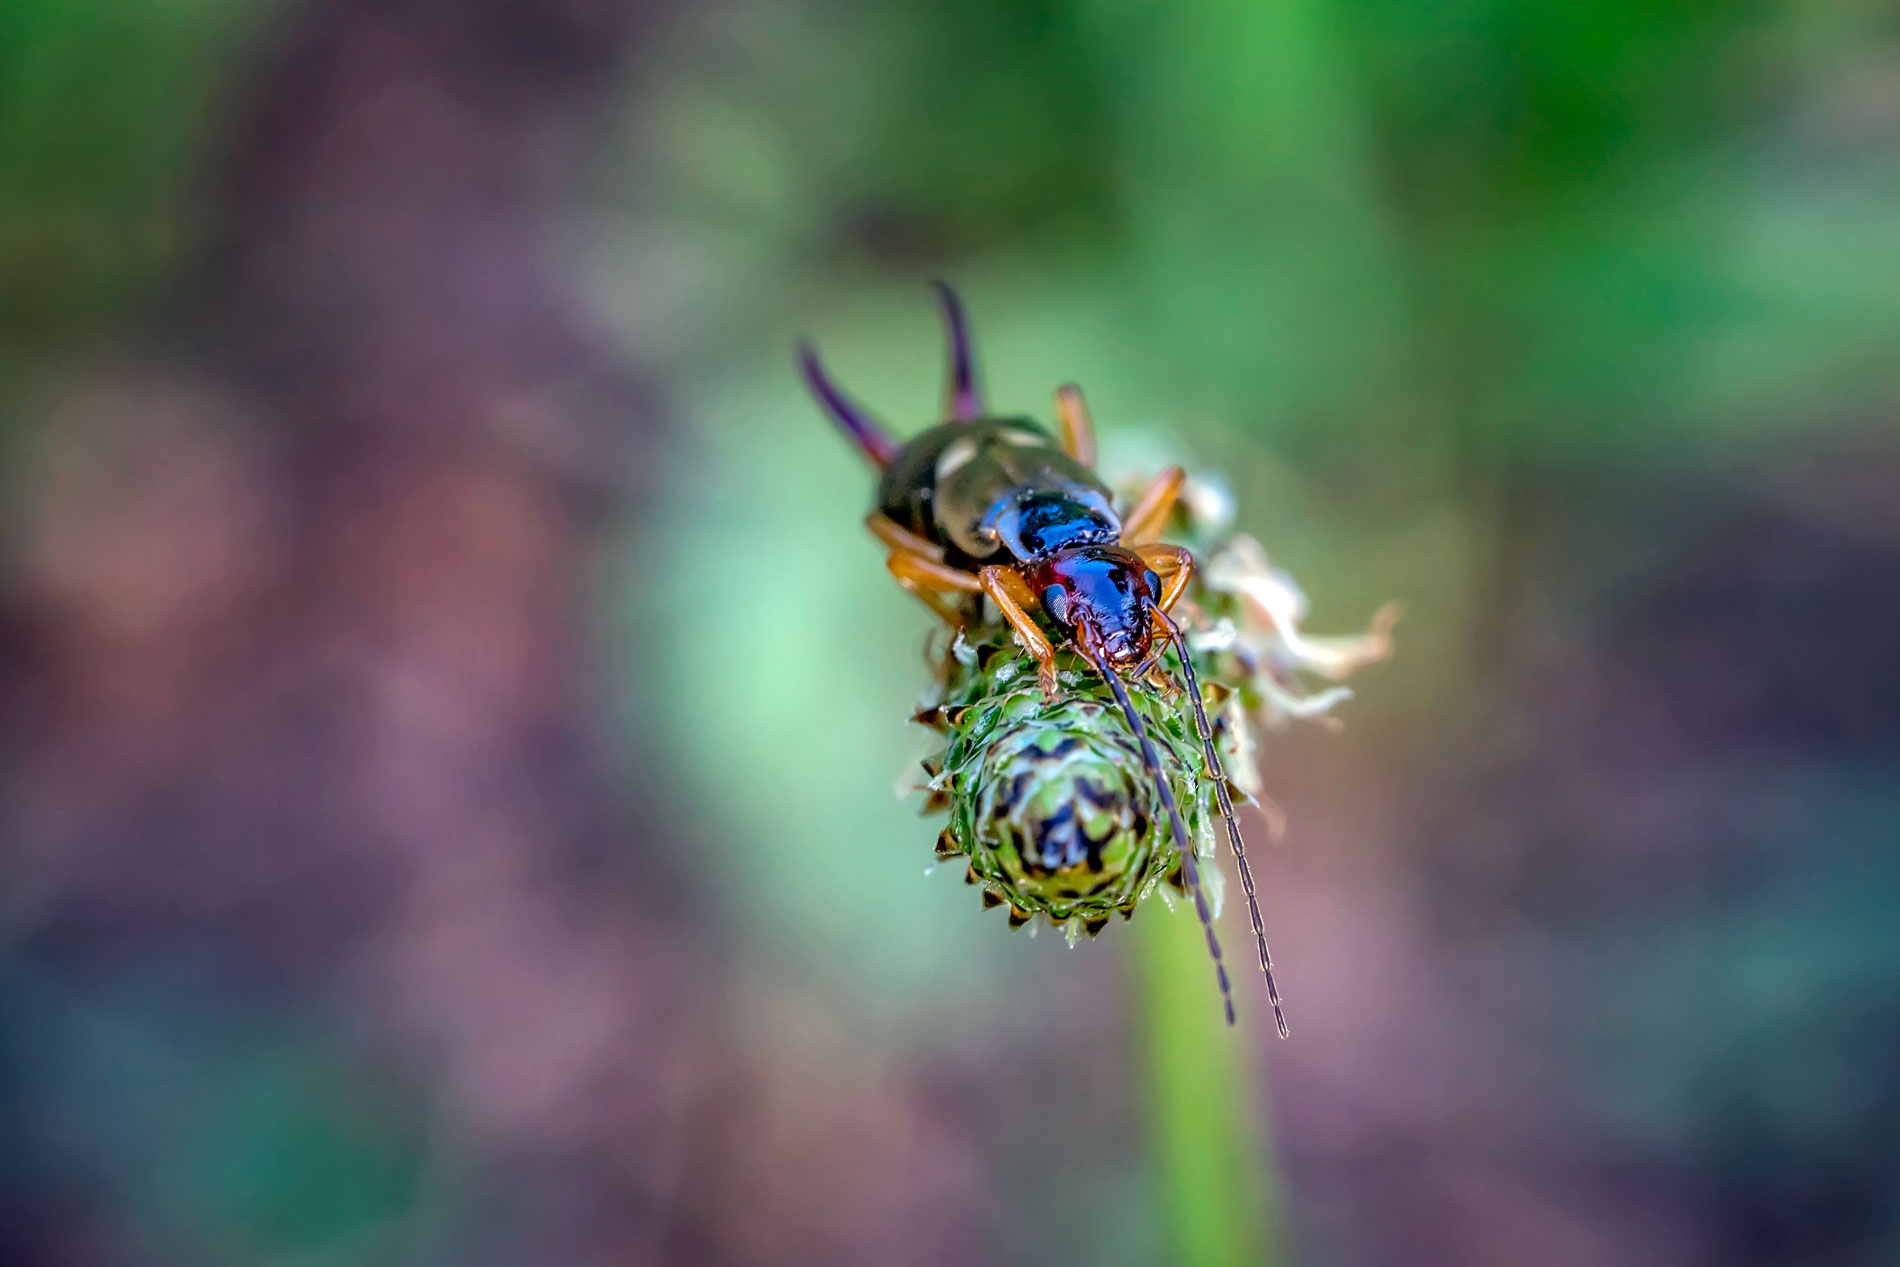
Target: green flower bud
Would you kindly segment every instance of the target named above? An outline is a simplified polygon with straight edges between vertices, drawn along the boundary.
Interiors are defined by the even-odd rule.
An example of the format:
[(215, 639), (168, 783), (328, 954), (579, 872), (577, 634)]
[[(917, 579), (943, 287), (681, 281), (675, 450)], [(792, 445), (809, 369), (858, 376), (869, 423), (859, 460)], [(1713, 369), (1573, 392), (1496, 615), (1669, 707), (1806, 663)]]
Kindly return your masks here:
[[(1008, 904), (1016, 925), (1041, 913), (1073, 936), (1098, 931), (1114, 911), (1131, 914), (1137, 903), (1165, 881), (1179, 885), (1180, 862), (1163, 807), (1138, 745), (1105, 682), (1077, 657), (1061, 657), (1062, 692), (1048, 701), (1036, 685), (1030, 661), (1004, 630), (990, 630), (956, 646), (935, 701), (919, 717), (946, 733), (946, 748), (926, 764), (933, 791), (948, 799), (950, 822), (939, 842), (939, 855), (969, 857), (969, 878), (983, 887), (989, 905)], [(1167, 699), (1148, 683), (1129, 683), (1131, 699), (1142, 716), (1200, 857), (1213, 853), (1213, 801), (1191, 720), (1183, 722), (1184, 701)], [(1203, 866), (1205, 875), (1218, 894), (1218, 870)]]

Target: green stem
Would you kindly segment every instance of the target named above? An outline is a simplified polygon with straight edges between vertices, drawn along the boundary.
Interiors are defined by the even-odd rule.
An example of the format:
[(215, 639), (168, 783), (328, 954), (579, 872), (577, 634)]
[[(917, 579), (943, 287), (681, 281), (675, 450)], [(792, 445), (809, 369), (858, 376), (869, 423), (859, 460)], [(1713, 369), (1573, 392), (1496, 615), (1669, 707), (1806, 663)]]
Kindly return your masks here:
[(1138, 1006), (1135, 1021), (1147, 1063), (1150, 1153), (1171, 1239), (1166, 1261), (1188, 1267), (1271, 1267), (1281, 1261), (1276, 1186), (1248, 1077), (1248, 1029), (1225, 1027), (1199, 927), (1186, 907), (1170, 914), (1151, 902), (1134, 921)]

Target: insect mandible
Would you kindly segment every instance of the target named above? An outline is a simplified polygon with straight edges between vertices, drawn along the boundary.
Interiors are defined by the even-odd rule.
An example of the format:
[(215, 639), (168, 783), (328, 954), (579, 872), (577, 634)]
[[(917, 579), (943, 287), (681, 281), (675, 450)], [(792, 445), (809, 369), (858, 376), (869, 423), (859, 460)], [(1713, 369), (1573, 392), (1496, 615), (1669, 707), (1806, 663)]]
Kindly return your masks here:
[[(1172, 466), (1157, 476), (1125, 514), (1115, 511), (1107, 486), (1094, 471), (1094, 429), (1080, 389), (1068, 384), (1055, 392), (1060, 440), (1032, 420), (991, 416), (984, 407), (962, 304), (946, 283), (934, 284), (948, 328), (949, 352), (945, 408), (948, 419), (901, 443), (872, 415), (833, 384), (812, 346), (801, 341), (797, 354), (803, 377), (825, 410), (879, 474), (875, 505), (865, 524), (889, 550), (887, 566), (894, 578), (954, 628), (964, 627), (971, 599), (986, 597), (1037, 662), (1040, 687), (1051, 699), (1057, 694), (1056, 644), (1071, 645), (1110, 685), (1164, 809), (1215, 968), (1227, 1021), (1235, 1021), (1230, 986), (1197, 863), (1172, 789), (1122, 677), (1137, 681), (1156, 669), (1164, 645), (1174, 647), (1249, 909), (1263, 975), (1280, 1035), (1288, 1034), (1252, 877), (1185, 637), (1170, 613), (1193, 577), (1194, 559), (1187, 549), (1158, 541), (1183, 486), (1184, 471)], [(1037, 620), (1039, 613), (1055, 632), (1055, 643)]]

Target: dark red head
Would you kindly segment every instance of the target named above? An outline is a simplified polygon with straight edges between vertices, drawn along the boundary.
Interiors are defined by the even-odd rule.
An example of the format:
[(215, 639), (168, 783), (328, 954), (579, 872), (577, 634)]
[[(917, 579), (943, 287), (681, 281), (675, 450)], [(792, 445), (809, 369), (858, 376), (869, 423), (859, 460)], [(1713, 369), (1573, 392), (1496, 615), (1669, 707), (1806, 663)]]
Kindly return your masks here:
[(1061, 550), (1033, 565), (1029, 577), (1048, 616), (1085, 650), (1095, 650), (1114, 668), (1127, 669), (1141, 662), (1150, 651), (1154, 630), (1154, 613), (1162, 592), (1159, 576), (1133, 551), (1113, 545), (1090, 545)]

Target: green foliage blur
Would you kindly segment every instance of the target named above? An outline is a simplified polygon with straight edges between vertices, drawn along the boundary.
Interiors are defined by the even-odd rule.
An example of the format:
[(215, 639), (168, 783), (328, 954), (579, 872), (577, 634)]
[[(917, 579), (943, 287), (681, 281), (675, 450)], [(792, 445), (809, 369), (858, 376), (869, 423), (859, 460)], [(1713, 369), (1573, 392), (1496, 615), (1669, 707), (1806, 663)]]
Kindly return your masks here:
[(26, 355), (61, 350), (151, 314), (163, 291), (184, 277), (213, 227), (212, 175), (240, 106), (237, 88), (277, 6), (249, 0), (186, 0), (162, 4), (123, 3), (118, 0), (13, 0), (0, 9), (0, 318), (15, 391), (32, 366)]
[[(1739, 465), (1792, 432), (1852, 429), (1893, 406), (1900, 332), (1900, 159), (1891, 143), (1889, 21), (1874, 7), (1486, 3), (1432, 6), (1296, 3), (720, 7), (683, 23), (674, 45), (638, 74), (573, 251), (596, 301), (671, 384), (688, 431), (668, 501), (672, 569), (640, 584), (657, 632), (674, 636), (672, 724), (693, 753), (707, 810), (729, 816), (737, 888), (787, 935), (828, 939), (844, 972), (944, 974), (943, 931), (888, 893), (906, 889), (913, 862), (884, 842), (927, 833), (863, 788), (894, 776), (925, 617), (897, 601), (857, 523), (869, 480), (786, 371), (793, 335), (814, 335), (839, 378), (903, 432), (934, 418), (942, 347), (922, 279), (942, 273), (966, 293), (994, 405), (1047, 418), (1053, 386), (1074, 379), (1089, 390), (1111, 465), (1176, 460), (1227, 475), (1243, 520), (1314, 595), (1320, 624), (1351, 628), (1385, 597), (1407, 603), (1402, 661), (1351, 712), (1354, 729), (1414, 726), (1458, 711), (1487, 676), (1487, 608), (1522, 508), (1513, 476)], [(1604, 549), (1575, 561), (1586, 587), (1642, 564)], [(915, 905), (954, 920), (959, 894)]]
[[(1689, 469), (1746, 489), (1772, 479), (1790, 444), (1890, 427), (1900, 386), (1900, 174), (1893, 19), (1877, 6), (1590, 3), (1081, 3), (721, 8), (692, 20), (634, 87), (576, 255), (598, 304), (670, 383), (688, 432), (661, 520), (672, 544), (663, 581), (643, 573), (675, 733), (728, 851), (717, 862), (743, 936), (832, 975), (865, 1009), (899, 1008), (923, 1045), (1001, 1012), (1026, 1027), (1073, 980), (1073, 966), (1001, 937), (954, 882), (916, 883), (931, 830), (882, 794), (909, 759), (900, 720), (919, 681), (926, 616), (897, 598), (857, 526), (868, 477), (803, 398), (786, 362), (794, 335), (814, 336), (837, 377), (903, 432), (935, 418), (942, 346), (922, 280), (945, 275), (971, 306), (992, 403), (1047, 419), (1052, 388), (1073, 379), (1088, 389), (1111, 466), (1181, 461), (1228, 477), (1242, 518), (1314, 596), (1318, 628), (1353, 629), (1384, 598), (1406, 603), (1396, 662), (1367, 676), (1341, 739), (1288, 735), (1266, 757), (1337, 742), (1361, 758), (1333, 795), (1394, 779), (1407, 751), (1483, 749), (1514, 728), (1496, 693), (1514, 643), (1589, 636), (1542, 622), (1605, 619), (1628, 587), (1714, 527), (1687, 522), (1676, 541), (1633, 540), (1613, 490)], [(1253, 1262), (1268, 1186), (1223, 1201), (1205, 1180), (1177, 1200), (1180, 1261)], [(1695, 1104), (1704, 1072), (1684, 1067), (1636, 1089), (1652, 1129)], [(1235, 1154), (1222, 1117), (1205, 1115), (1162, 1186)], [(1160, 1103), (1208, 1081), (1168, 1075), (1169, 1030), (1153, 1030)], [(1526, 544), (1541, 515), (1569, 513), (1557, 553)], [(1185, 1111), (1157, 1122), (1158, 1160), (1180, 1144)], [(1370, 849), (1406, 850), (1404, 825)]]

